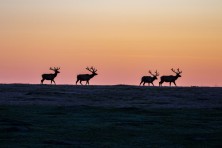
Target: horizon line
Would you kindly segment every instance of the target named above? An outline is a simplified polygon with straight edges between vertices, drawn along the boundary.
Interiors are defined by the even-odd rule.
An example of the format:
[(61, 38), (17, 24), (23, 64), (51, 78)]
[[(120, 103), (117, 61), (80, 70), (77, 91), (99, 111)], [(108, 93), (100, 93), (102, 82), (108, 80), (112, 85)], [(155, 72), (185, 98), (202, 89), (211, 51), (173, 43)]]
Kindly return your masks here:
[(188, 87), (210, 87), (217, 88), (222, 87), (222, 86), (194, 86), (196, 85), (192, 86), (193, 85), (189, 86), (184, 86), (186, 85), (181, 86), (177, 85), (179, 86), (170, 86), (166, 85), (162, 86), (157, 85), (155, 86), (147, 86), (149, 85), (144, 86), (140, 85), (126, 84), (93, 84), (87, 85), (83, 84), (85, 85), (68, 84), (42, 84), (38, 83), (40, 84), (36, 83), (0, 83), (0, 85), (41, 85), (52, 86), (50, 85), (55, 86), (130, 86), (145, 87), (151, 87), (149, 88), (156, 87), (167, 87), (174, 88), (185, 87), (183, 88)]

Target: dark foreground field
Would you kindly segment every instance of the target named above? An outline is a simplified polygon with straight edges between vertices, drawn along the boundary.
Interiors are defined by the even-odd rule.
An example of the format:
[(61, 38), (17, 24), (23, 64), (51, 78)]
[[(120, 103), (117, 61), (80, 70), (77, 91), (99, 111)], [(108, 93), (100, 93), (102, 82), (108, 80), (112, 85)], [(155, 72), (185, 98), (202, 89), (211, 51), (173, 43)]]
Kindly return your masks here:
[(222, 88), (182, 87), (173, 88), (165, 87), (148, 87), (126, 86), (121, 85), (113, 86), (61, 86), (39, 85), (0, 85), (0, 147), (171, 147), (222, 147)]

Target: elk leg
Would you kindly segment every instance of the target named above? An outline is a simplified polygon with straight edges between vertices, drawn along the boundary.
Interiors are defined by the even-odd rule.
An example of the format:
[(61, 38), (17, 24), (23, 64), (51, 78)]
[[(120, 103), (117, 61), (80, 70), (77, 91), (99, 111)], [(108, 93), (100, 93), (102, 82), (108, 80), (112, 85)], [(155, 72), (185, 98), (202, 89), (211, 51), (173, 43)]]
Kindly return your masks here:
[(171, 83), (170, 81), (170, 85), (171, 87)]
[(86, 81), (86, 86), (88, 84), (89, 86), (89, 81)]
[(42, 82), (46, 79), (42, 79), (41, 82), (42, 85), (44, 83)]
[(175, 86), (177, 86), (175, 82), (173, 82)]
[(51, 80), (55, 83), (53, 84), (56, 84), (54, 80)]
[(76, 84), (77, 86), (77, 82), (78, 84), (79, 79), (77, 79)]
[(154, 84), (152, 82), (151, 84), (154, 86)]
[(143, 82), (142, 80), (140, 83), (140, 86)]
[(81, 80), (80, 79), (80, 84), (83, 85)]

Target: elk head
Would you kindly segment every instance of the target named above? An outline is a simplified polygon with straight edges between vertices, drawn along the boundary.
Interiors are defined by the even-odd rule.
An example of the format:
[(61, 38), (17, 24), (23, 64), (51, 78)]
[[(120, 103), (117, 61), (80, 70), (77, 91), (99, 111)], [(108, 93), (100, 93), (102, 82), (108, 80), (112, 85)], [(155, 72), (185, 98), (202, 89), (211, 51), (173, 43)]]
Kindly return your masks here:
[(155, 74), (153, 74), (149, 69), (149, 73), (153, 76), (154, 80), (158, 78), (156, 77), (160, 75), (159, 74), (156, 69)]
[(98, 70), (93, 67), (89, 68), (88, 66), (86, 69), (91, 72), (94, 76), (99, 74), (95, 73), (98, 72), (96, 71)]
[(173, 68), (171, 70), (175, 73), (177, 77), (181, 77), (181, 75), (179, 75), (183, 72), (179, 70), (179, 67), (176, 72)]

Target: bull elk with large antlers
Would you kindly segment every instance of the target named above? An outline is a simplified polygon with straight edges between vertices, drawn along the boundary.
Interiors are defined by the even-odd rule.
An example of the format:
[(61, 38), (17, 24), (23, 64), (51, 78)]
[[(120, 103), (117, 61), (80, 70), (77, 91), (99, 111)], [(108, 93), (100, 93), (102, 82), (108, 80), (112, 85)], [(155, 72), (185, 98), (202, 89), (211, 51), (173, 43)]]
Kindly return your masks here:
[(60, 73), (59, 70), (61, 68), (57, 68), (53, 67), (55, 68), (50, 67), (50, 70), (54, 71), (54, 74), (42, 74), (42, 77), (41, 84), (43, 84), (43, 81), (46, 80), (50, 80), (51, 81), (51, 85), (53, 81), (55, 85), (56, 84), (54, 80), (58, 73)]
[(85, 68), (92, 73), (90, 74), (81, 74), (77, 75), (77, 79), (76, 84), (76, 86), (79, 80), (81, 85), (82, 85), (82, 81), (86, 81), (86, 86), (88, 84), (89, 86), (89, 80), (95, 76), (99, 74), (95, 73), (98, 71), (93, 67), (89, 68), (90, 67)]
[(181, 75), (179, 75), (183, 72), (179, 70), (179, 67), (176, 72), (173, 68), (171, 70), (177, 75), (173, 76), (174, 75), (166, 76), (162, 76), (160, 79), (162, 80), (159, 82), (159, 86), (162, 86), (162, 83), (167, 82), (171, 83), (170, 84), (170, 87), (172, 82), (173, 82), (175, 86), (177, 86), (175, 82), (180, 76), (181, 78)]
[(140, 86), (143, 82), (143, 86), (146, 84), (144, 83), (148, 83), (149, 87), (150, 86), (150, 82), (154, 87), (153, 81), (157, 79), (157, 76), (159, 76), (159, 74), (156, 70), (154, 75), (149, 69), (149, 73), (153, 76), (143, 76), (141, 79)]

